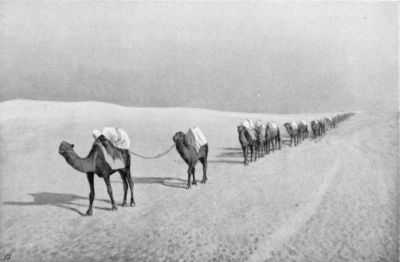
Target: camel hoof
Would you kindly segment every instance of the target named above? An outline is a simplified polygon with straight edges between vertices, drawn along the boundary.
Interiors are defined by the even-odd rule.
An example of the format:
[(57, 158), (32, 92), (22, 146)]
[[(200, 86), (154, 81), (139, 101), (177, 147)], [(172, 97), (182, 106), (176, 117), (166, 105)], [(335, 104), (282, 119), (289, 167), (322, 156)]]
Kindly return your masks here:
[(200, 182), (203, 184), (205, 184), (207, 180), (208, 179), (204, 179)]
[(131, 202), (130, 205), (132, 207), (136, 206), (135, 205), (135, 202)]
[(92, 216), (92, 210), (89, 210), (86, 212), (86, 216)]
[(191, 187), (192, 186), (188, 185), (186, 186), (186, 190), (190, 189)]
[(192, 185), (197, 185), (197, 183), (198, 182), (194, 181), (193, 180)]
[(114, 211), (118, 210), (117, 206), (113, 206), (111, 210)]
[(125, 202), (123, 202), (122, 205), (122, 207), (127, 207), (127, 203)]

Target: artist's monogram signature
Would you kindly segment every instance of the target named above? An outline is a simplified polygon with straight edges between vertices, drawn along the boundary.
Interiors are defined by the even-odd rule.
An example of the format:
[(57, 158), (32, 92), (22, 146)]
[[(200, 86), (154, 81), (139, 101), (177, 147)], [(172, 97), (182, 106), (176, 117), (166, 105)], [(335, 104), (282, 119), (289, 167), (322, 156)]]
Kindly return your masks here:
[(13, 249), (7, 253), (1, 260), (2, 261), (9, 261), (11, 258), (15, 250)]

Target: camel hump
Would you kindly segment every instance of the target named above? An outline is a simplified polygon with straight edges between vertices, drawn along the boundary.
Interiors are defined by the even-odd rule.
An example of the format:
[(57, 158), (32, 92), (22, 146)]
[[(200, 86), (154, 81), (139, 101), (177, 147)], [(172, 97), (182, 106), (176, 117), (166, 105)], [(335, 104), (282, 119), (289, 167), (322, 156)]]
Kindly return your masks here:
[(126, 166), (127, 162), (121, 149), (118, 148), (114, 146), (111, 142), (106, 139), (102, 138), (104, 137), (99, 137), (94, 143), (94, 145), (96, 145), (100, 147), (102, 151), (105, 160), (112, 170), (116, 170), (124, 168)]
[(278, 129), (278, 125), (274, 122), (268, 122), (267, 125), (268, 129), (277, 130)]
[(253, 128), (247, 129), (246, 127), (246, 130), (252, 139), (253, 140), (257, 140), (257, 133), (255, 129)]
[(254, 123), (251, 119), (247, 119), (243, 121), (241, 125), (245, 127), (247, 129), (253, 129), (255, 127)]
[(291, 121), (290, 124), (292, 128), (292, 129), (297, 130), (298, 130), (299, 127), (297, 123), (293, 121)]
[(195, 148), (196, 152), (199, 152), (200, 148), (205, 145), (207, 144), (207, 140), (205, 136), (199, 127), (195, 127), (193, 128), (189, 128), (188, 132), (186, 135), (186, 141), (187, 143)]

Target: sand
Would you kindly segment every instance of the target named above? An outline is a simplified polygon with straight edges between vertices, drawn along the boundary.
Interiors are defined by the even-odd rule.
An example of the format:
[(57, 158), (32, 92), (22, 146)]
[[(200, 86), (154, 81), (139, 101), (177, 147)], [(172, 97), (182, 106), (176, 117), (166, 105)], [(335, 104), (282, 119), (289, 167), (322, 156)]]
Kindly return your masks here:
[[(360, 112), (320, 139), (305, 141), (297, 147), (288, 147), (288, 138), (282, 124), (288, 120), (309, 120), (335, 113), (279, 115), (222, 112), (189, 108), (130, 108), (95, 102), (70, 103), (16, 100), (0, 103), (0, 165), (1, 198), (0, 205), (0, 259), (8, 258), (12, 261), (399, 261), (398, 206), (398, 152), (398, 113)], [(121, 207), (123, 189), (120, 176), (115, 173), (111, 179), (118, 210), (113, 212), (104, 182), (101, 178), (95, 177), (96, 198), (92, 217), (81, 216), (87, 211), (89, 188), (85, 174), (72, 169), (58, 153), (58, 144), (64, 140), (75, 144), (75, 152), (86, 157), (93, 141), (91, 131), (105, 126), (116, 126), (126, 130), (132, 141), (132, 150), (143, 155), (156, 155), (171, 146), (173, 134), (178, 131), (187, 131), (189, 127), (199, 126), (207, 138), (210, 147), (208, 181), (186, 190), (186, 165), (175, 150), (158, 160), (148, 160), (132, 157), (132, 174), (134, 179), (136, 207)], [(280, 125), (284, 143), (281, 151), (277, 151), (244, 167), (236, 127), (245, 118), (275, 121)], [(202, 176), (202, 169), (200, 163), (195, 170), (199, 181)]]

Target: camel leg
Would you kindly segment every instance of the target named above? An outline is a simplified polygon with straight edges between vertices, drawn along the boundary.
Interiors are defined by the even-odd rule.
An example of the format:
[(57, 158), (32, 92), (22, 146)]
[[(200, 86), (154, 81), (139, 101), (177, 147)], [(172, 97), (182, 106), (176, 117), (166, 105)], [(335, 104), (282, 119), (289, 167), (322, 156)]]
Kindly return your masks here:
[(202, 162), (203, 170), (203, 178), (201, 182), (202, 183), (206, 183), (207, 179), (208, 180), (206, 175), (207, 171), (207, 159), (205, 158), (201, 158), (203, 159), (200, 159), (201, 164)]
[(186, 189), (190, 189), (191, 187), (190, 178), (191, 180), (191, 167), (190, 165), (187, 172), (188, 174), (188, 178), (187, 185)]
[(248, 144), (246, 147), (246, 165), (248, 165), (251, 159), (249, 158), (251, 158), (250, 151), (250, 147)]
[(126, 207), (127, 205), (126, 201), (128, 188), (128, 184), (126, 174), (123, 170), (120, 170), (119, 173), (120, 173), (123, 184), (124, 194), (123, 198), (122, 207)]
[(94, 174), (93, 172), (89, 172), (88, 174), (87, 172), (87, 176), (90, 188), (89, 201), (89, 207), (86, 213), (87, 216), (92, 216), (92, 207), (95, 196), (94, 183)]
[(281, 150), (281, 140), (280, 131), (278, 128), (278, 138), (279, 146), (279, 150)]
[(192, 185), (197, 185), (197, 182), (195, 178), (195, 167), (192, 167), (192, 173), (191, 171), (192, 175)]
[(265, 153), (266, 156), (268, 153), (268, 142), (266, 139), (264, 147)]
[(110, 181), (109, 174), (105, 175), (104, 176), (104, 180), (106, 184), (108, 193), (111, 201), (112, 206), (112, 210), (117, 210), (117, 207), (114, 200), (113, 195), (112, 189)]
[(243, 154), (244, 160), (244, 165), (247, 165), (247, 147), (243, 146), (242, 147)]
[(243, 160), (244, 158), (243, 162), (244, 160), (244, 165), (246, 165), (245, 153), (245, 149), (242, 145)]
[(261, 158), (262, 157), (264, 157), (264, 151), (265, 153), (264, 147), (265, 149), (264, 144), (264, 143), (263, 141), (260, 145)]
[(135, 206), (135, 203), (133, 195), (134, 184), (132, 180), (131, 173), (129, 168), (128, 168), (124, 171), (126, 172), (126, 176), (128, 184), (130, 188), (131, 198), (130, 207)]
[(250, 144), (249, 143), (247, 150), (248, 164), (251, 162), (252, 162), (252, 156), (253, 158), (252, 153), (252, 148)]

